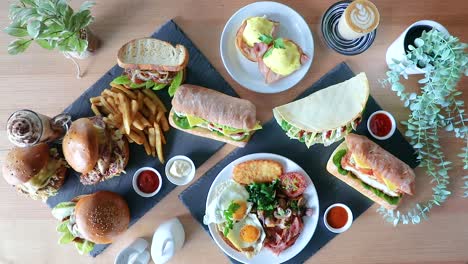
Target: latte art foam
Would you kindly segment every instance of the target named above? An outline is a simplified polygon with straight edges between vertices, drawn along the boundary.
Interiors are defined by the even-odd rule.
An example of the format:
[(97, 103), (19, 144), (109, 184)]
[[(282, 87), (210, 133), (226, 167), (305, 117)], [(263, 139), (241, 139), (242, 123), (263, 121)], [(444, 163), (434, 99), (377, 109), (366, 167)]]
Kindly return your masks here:
[(373, 11), (369, 6), (365, 6), (361, 4), (357, 3), (359, 4), (356, 4), (354, 9), (350, 11), (350, 19), (352, 23), (353, 24), (363, 30), (366, 31), (374, 25), (375, 21), (375, 15)]

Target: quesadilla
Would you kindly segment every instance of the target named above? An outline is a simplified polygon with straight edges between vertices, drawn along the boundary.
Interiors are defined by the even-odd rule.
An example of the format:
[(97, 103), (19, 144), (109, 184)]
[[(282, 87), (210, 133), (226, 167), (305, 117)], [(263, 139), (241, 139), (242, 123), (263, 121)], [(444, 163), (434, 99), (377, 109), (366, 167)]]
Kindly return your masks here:
[(274, 108), (273, 113), (277, 122), (291, 139), (296, 139), (305, 143), (307, 147), (311, 146), (318, 143), (327, 146), (340, 140), (359, 125), (361, 118), (363, 112), (369, 96), (369, 84), (365, 73), (361, 73), (344, 82), (329, 87), (316, 92), (302, 99)]

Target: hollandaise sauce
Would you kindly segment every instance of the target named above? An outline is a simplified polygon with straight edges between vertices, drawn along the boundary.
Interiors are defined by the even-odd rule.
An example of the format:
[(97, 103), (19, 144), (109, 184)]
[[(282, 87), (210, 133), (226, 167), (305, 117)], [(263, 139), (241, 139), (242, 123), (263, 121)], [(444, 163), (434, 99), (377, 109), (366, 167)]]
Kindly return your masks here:
[(293, 42), (289, 41), (284, 41), (284, 48), (276, 48), (270, 47), (274, 50), (267, 56), (263, 56), (263, 60), (266, 66), (276, 73), (285, 76), (290, 74), (295, 71), (301, 67), (300, 60), (301, 55), (297, 46)]
[(243, 38), (245, 42), (246, 42), (248, 46), (253, 47), (255, 43), (256, 43), (260, 42), (259, 38), (262, 34), (267, 35), (271, 35), (274, 25), (274, 23), (266, 18), (262, 17), (252, 17), (246, 20), (246, 26), (243, 33)]

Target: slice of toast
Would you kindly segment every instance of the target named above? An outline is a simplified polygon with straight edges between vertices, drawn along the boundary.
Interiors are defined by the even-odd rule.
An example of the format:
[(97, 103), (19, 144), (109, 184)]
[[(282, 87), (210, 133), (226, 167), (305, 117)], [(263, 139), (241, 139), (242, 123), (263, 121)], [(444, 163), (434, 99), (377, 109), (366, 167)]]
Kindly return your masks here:
[(168, 42), (153, 38), (139, 38), (131, 41), (122, 46), (118, 51), (117, 60), (120, 67), (128, 69), (150, 70), (167, 71), (179, 71), (185, 68), (189, 60), (188, 50), (182, 45), (178, 44), (174, 46)]
[(239, 164), (234, 167), (232, 176), (233, 180), (240, 184), (248, 185), (254, 183), (260, 183), (271, 182), (276, 179), (280, 177), (283, 173), (283, 166), (278, 162), (271, 160), (251, 160)]

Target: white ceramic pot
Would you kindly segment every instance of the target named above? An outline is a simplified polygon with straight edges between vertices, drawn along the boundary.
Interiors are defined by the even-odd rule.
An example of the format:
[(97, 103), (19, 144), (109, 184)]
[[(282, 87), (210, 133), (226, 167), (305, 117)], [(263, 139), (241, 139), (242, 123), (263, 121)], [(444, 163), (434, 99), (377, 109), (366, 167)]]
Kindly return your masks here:
[(157, 229), (154, 234), (151, 247), (151, 254), (152, 258), (155, 263), (161, 264), (165, 263), (171, 259), (177, 251), (181, 249), (184, 243), (185, 239), (185, 232), (183, 227), (181, 223), (178, 218), (173, 218), (161, 224)]
[[(439, 23), (435, 21), (429, 20), (422, 20), (414, 23), (404, 30), (402, 34), (391, 44), (387, 50), (386, 57), (386, 61), (389, 66), (394, 63), (392, 59), (395, 59), (399, 61), (405, 61), (406, 59), (405, 54), (406, 56), (404, 41), (409, 29), (415, 26), (422, 25), (429, 26), (443, 33), (448, 35), (449, 33), (447, 29)], [(409, 75), (414, 74), (421, 74), (425, 72), (421, 69), (416, 67), (406, 69), (406, 73)]]

